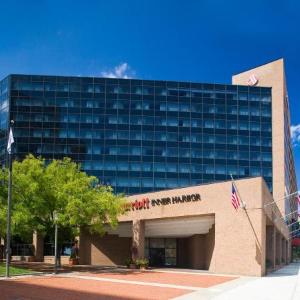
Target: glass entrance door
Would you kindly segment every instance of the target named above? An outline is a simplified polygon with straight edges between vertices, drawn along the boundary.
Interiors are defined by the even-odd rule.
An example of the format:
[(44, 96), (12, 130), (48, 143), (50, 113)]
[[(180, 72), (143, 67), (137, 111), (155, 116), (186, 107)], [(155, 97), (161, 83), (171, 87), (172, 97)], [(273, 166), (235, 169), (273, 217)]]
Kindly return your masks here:
[(176, 266), (176, 253), (177, 243), (175, 238), (146, 238), (145, 241), (145, 257), (148, 257), (150, 266)]
[(165, 249), (163, 248), (150, 248), (149, 251), (149, 264), (152, 266), (165, 266)]

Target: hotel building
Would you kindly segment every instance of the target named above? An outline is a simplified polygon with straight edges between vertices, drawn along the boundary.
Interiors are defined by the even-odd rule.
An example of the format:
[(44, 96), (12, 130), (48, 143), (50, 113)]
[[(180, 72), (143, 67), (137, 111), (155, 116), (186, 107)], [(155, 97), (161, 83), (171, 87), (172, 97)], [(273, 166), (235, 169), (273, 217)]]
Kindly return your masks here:
[[(128, 195), (128, 201), (135, 203), (127, 214), (120, 217), (120, 224), (116, 232), (109, 229), (104, 237), (92, 236), (83, 231), (80, 240), (80, 259), (87, 264), (122, 264), (128, 256), (148, 257), (152, 265), (198, 268), (219, 272), (259, 275), (265, 274), (267, 266), (272, 269), (290, 260), (289, 229), (281, 217), (290, 213), (288, 220), (296, 216), (296, 196), (285, 197), (297, 191), (296, 179), (290, 133), (290, 117), (283, 58), (233, 76), (231, 84), (222, 84), (126, 79), (24, 75), (10, 75), (0, 82), (0, 162), (5, 166), (8, 125), (10, 119), (15, 120), (14, 133), (15, 138), (14, 159), (21, 159), (29, 153), (51, 159), (67, 156), (80, 163), (83, 170), (98, 177), (101, 183), (111, 185), (115, 192), (122, 192)], [(246, 207), (235, 210), (231, 204), (231, 174), (235, 180), (240, 198), (246, 203)], [(264, 207), (275, 200), (274, 204)]]

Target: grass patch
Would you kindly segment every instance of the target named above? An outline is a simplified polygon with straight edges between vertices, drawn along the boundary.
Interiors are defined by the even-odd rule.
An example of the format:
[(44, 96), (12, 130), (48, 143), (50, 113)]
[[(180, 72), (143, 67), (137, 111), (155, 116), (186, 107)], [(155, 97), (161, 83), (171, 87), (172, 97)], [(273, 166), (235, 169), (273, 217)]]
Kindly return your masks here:
[[(27, 275), (32, 274), (37, 272), (35, 272), (27, 269), (11, 266), (10, 267), (10, 276), (23, 275)], [(6, 269), (5, 264), (1, 263), (0, 264), (0, 277), (6, 275)]]

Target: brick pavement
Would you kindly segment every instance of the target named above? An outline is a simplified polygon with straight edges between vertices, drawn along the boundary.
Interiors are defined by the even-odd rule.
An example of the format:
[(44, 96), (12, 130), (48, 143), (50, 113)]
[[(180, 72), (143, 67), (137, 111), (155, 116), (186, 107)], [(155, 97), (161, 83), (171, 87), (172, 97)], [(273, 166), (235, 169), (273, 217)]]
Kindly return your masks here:
[[(0, 280), (0, 300), (51, 300), (55, 299), (64, 300), (77, 300), (82, 299), (87, 300), (110, 299), (114, 300), (141, 299), (170, 299), (189, 294), (198, 290), (210, 288), (225, 282), (234, 280), (238, 277), (228, 276), (209, 275), (200, 273), (176, 272), (170, 272), (166, 271), (162, 272), (150, 271), (130, 270), (119, 268), (91, 267), (78, 266), (74, 268), (65, 267), (59, 275), (44, 275), (21, 278), (16, 278), (8, 280)], [(43, 264), (30, 264), (28, 267), (37, 271), (51, 272), (53, 267)]]

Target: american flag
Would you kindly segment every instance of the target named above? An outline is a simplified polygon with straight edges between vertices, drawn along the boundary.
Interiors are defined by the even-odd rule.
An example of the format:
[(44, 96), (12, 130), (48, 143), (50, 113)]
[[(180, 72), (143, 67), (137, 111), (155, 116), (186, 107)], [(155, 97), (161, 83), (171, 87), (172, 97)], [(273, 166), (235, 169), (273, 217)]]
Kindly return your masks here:
[(237, 210), (239, 206), (240, 208), (240, 201), (238, 196), (237, 193), (236, 189), (233, 183), (232, 184), (232, 203), (233, 207)]

